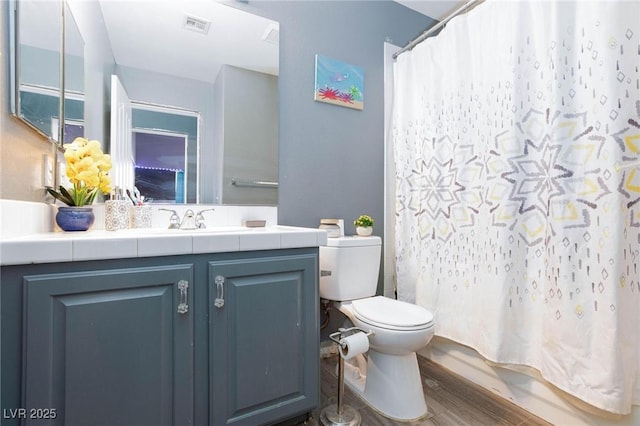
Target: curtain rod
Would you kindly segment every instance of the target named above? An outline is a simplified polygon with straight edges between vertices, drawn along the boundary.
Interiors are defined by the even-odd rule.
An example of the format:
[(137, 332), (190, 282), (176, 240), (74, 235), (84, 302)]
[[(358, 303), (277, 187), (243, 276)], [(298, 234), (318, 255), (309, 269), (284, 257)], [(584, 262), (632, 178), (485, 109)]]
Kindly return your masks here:
[(401, 54), (412, 49), (418, 44), (427, 38), (434, 32), (445, 26), (451, 19), (458, 15), (463, 13), (467, 9), (476, 3), (482, 2), (484, 0), (469, 0), (469, 1), (449, 15), (432, 27), (425, 31), (417, 37), (410, 42), (404, 47), (392, 55), (394, 60)]

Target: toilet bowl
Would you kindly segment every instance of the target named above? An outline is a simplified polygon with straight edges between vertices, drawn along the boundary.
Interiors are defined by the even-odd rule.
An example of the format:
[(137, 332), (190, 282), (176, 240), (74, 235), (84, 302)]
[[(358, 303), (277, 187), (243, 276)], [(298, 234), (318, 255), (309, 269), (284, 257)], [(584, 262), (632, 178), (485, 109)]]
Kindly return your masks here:
[(372, 408), (387, 417), (398, 421), (411, 421), (423, 417), (427, 412), (417, 360), (416, 351), (427, 345), (434, 333), (433, 315), (427, 310), (419, 306), (381, 296), (374, 296), (376, 290), (381, 249), (380, 237), (341, 237), (328, 239), (328, 245), (320, 248), (320, 298), (334, 301), (335, 307), (347, 317), (353, 325), (363, 330), (373, 332), (369, 337), (369, 350), (365, 356), (361, 355), (345, 363), (345, 383)]
[[(416, 351), (426, 346), (433, 336), (434, 328), (432, 315), (426, 310), (411, 304), (379, 296), (361, 299), (350, 302), (337, 302), (336, 306), (356, 327), (373, 332), (369, 337), (370, 348), (367, 353), (366, 362), (362, 359), (346, 365), (345, 383), (373, 408), (385, 416), (395, 420), (406, 421), (416, 420), (428, 414), (417, 360)], [(375, 309), (383, 306), (395, 310), (413, 311), (409, 325), (406, 316), (394, 315), (382, 320), (385, 310), (378, 310), (373, 319), (363, 313), (363, 304), (366, 308)]]

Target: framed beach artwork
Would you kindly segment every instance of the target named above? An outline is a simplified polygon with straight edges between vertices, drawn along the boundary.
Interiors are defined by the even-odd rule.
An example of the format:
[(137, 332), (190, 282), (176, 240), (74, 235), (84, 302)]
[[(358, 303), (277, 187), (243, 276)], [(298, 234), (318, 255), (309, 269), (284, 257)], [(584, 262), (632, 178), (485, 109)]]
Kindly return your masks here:
[(363, 110), (364, 104), (364, 72), (363, 68), (317, 54), (315, 66), (315, 85), (314, 100), (359, 110)]

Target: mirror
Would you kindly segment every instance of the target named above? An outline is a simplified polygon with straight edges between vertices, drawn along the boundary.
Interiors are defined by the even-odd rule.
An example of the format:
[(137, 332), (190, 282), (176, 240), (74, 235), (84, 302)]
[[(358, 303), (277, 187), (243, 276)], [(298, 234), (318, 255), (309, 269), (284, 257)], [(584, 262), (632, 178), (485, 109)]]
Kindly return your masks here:
[[(71, 143), (75, 138), (84, 136), (84, 54), (85, 44), (73, 15), (70, 10), (68, 5), (65, 1), (64, 6), (64, 34), (63, 57), (63, 73), (64, 83), (62, 87), (64, 93), (61, 116), (64, 117), (65, 125), (63, 129), (63, 143)], [(59, 131), (56, 125), (55, 130)]]
[[(175, 188), (173, 194), (165, 192), (155, 198), (164, 202), (277, 205), (278, 151), (278, 101), (279, 27), (278, 23), (212, 0), (152, 1), (67, 0), (85, 43), (84, 72), (85, 88), (84, 99), (85, 131), (88, 138), (110, 141), (109, 152), (123, 152), (123, 188), (132, 174), (159, 186)], [(116, 75), (126, 94), (131, 112), (131, 129), (114, 128), (114, 116), (109, 112), (115, 107), (112, 95), (111, 75)], [(188, 125), (170, 126), (182, 116), (187, 117)], [(165, 152), (159, 150), (174, 143), (173, 147)], [(141, 156), (154, 151), (153, 159)], [(161, 171), (148, 172), (153, 166)], [(156, 142), (149, 141), (154, 134)]]
[[(11, 4), (11, 8), (14, 12), (10, 30), (12, 51), (11, 82), (11, 112), (31, 127), (51, 140), (68, 142), (83, 134), (83, 60), (84, 44), (78, 28), (66, 4), (58, 1), (28, 0), (20, 0)], [(65, 126), (61, 129), (59, 117), (65, 117)], [(60, 104), (60, 93), (65, 90), (64, 102)], [(64, 51), (64, 62), (60, 59)]]
[(11, 112), (31, 127), (51, 140), (59, 140), (57, 130), (60, 114), (62, 19), (62, 2), (35, 0), (21, 0), (10, 3), (10, 12), (13, 19), (10, 19), (10, 44), (12, 49), (11, 60)]

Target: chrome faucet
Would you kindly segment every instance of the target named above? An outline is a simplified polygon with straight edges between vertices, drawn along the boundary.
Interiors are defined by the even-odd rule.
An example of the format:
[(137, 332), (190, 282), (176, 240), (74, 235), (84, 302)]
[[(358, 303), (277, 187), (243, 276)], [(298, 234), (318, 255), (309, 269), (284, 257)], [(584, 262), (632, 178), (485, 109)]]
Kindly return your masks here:
[(188, 209), (185, 213), (182, 220), (180, 224), (180, 229), (187, 230), (191, 230), (196, 229), (195, 215), (193, 211), (194, 210)]
[(159, 210), (168, 211), (172, 213), (169, 219), (169, 224), (168, 228), (171, 229), (179, 229), (180, 227), (180, 219), (176, 211), (171, 209), (161, 208), (159, 208)]
[(168, 211), (172, 213), (169, 219), (169, 229), (178, 229), (185, 230), (202, 229), (206, 228), (205, 221), (204, 217), (202, 213), (208, 211), (212, 211), (216, 210), (212, 208), (199, 211), (196, 215), (192, 209), (187, 209), (181, 221), (179, 216), (175, 210), (171, 209), (160, 208), (159, 210)]
[(199, 229), (205, 229), (206, 227), (205, 223), (205, 219), (203, 215), (204, 212), (209, 211), (215, 211), (214, 207), (209, 209), (205, 209), (198, 212), (195, 217), (195, 226)]

